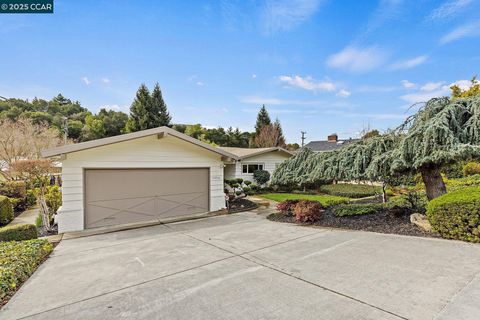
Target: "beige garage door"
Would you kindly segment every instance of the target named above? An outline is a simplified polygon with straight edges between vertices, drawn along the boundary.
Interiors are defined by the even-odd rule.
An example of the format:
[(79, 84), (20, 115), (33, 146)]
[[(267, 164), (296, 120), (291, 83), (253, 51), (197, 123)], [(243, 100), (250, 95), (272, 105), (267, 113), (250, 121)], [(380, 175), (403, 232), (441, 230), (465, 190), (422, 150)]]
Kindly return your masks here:
[(209, 168), (184, 168), (180, 169), (85, 169), (85, 228), (91, 228), (122, 224), (160, 220), (165, 218), (180, 217), (209, 211)]

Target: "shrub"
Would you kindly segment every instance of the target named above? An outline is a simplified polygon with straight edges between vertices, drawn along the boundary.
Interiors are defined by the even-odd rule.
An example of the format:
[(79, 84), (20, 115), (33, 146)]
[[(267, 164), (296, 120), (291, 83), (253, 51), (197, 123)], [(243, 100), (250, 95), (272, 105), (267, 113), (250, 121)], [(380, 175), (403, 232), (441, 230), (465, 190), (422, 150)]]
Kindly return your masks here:
[(319, 187), (319, 191), (327, 194), (345, 197), (352, 198), (361, 198), (371, 196), (378, 194), (382, 194), (382, 187), (360, 184), (332, 184), (330, 185), (324, 185)]
[(26, 196), (27, 192), (26, 187), (26, 183), (23, 181), (5, 181), (0, 184), (0, 193), (1, 195), (9, 197), (12, 205), (15, 212), (21, 212), (27, 208), (27, 201)]
[(26, 203), (27, 207), (30, 207), (36, 204), (37, 199), (35, 194), (34, 191), (29, 189), (26, 193)]
[(256, 170), (255, 172), (254, 170), (253, 176), (254, 180), (260, 185), (263, 185), (267, 183), (270, 179), (270, 174), (268, 171), (264, 170)]
[(236, 190), (235, 193), (238, 197), (239, 196), (243, 193), (241, 190)]
[(246, 187), (244, 187), (243, 190), (246, 195), (252, 195), (255, 193), (250, 189), (252, 188)]
[(39, 213), (36, 218), (35, 221), (35, 226), (38, 228), (43, 227), (43, 222), (42, 215), (43, 214)]
[(257, 184), (251, 184), (250, 187), (253, 192), (258, 192), (260, 188)]
[(0, 225), (5, 225), (11, 222), (14, 218), (13, 207), (11, 203), (9, 198), (5, 196), (0, 196)]
[(289, 215), (293, 214), (293, 211), (295, 206), (300, 200), (295, 199), (293, 200), (286, 200), (279, 203), (278, 203), (276, 207), (282, 214)]
[(340, 217), (347, 216), (361, 215), (378, 213), (380, 211), (384, 208), (383, 204), (376, 203), (372, 204), (343, 204), (333, 207), (333, 211), (335, 215)]
[(407, 214), (416, 213), (420, 213), (424, 214), (426, 210), (427, 200), (426, 195), (422, 192), (408, 191), (408, 193), (399, 196), (391, 197), (388, 201), (386, 205), (387, 208), (395, 213), (402, 213)]
[(243, 181), (243, 183), (247, 186), (249, 186), (253, 183), (251, 181), (247, 180)]
[(51, 186), (48, 186), (46, 190), (45, 196), (45, 200), (48, 208), (49, 208), (49, 214), (51, 215), (56, 214), (58, 210), (62, 203), (62, 195), (60, 191), (59, 186), (55, 185)]
[(469, 162), (463, 166), (463, 174), (465, 177), (477, 174), (480, 174), (480, 163), (476, 162)]
[(237, 184), (242, 185), (243, 181), (243, 179), (241, 178), (236, 178), (235, 181), (236, 179), (236, 183), (239, 183)]
[(0, 300), (3, 300), (7, 296), (13, 294), (19, 285), (27, 279), (34, 272), (37, 267), (53, 249), (52, 245), (47, 240), (41, 239), (35, 239), (35, 240), (5, 242), (0, 243)]
[(28, 240), (37, 238), (37, 230), (35, 225), (31, 224), (22, 224), (18, 225), (7, 226), (0, 228), (0, 241), (17, 241)]
[(309, 222), (313, 223), (319, 220), (321, 216), (324, 211), (323, 206), (318, 201), (304, 200), (300, 200), (295, 206), (293, 210), (295, 216), (295, 220), (299, 222)]
[(480, 242), (480, 187), (469, 187), (448, 193), (432, 200), (428, 203), (427, 210), (427, 217), (434, 231), (436, 231), (443, 237), (449, 239), (455, 239), (473, 242)]
[(444, 179), (448, 192), (454, 191), (465, 187), (472, 186), (480, 186), (480, 174), (476, 174), (467, 177), (456, 179)]

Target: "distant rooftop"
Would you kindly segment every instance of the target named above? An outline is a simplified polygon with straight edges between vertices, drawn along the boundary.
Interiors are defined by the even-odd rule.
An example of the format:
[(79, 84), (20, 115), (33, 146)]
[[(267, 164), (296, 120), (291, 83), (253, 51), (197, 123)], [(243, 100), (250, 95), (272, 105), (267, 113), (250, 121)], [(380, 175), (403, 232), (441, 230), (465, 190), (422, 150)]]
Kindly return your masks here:
[(288, 154), (293, 155), (293, 153), (289, 151), (279, 147), (259, 148), (248, 148), (228, 147), (217, 147), (223, 150), (233, 154), (239, 157), (240, 158), (246, 158), (265, 153), (273, 151), (279, 151), (284, 152)]
[(309, 143), (304, 146), (309, 148), (313, 151), (318, 152), (331, 151), (339, 149), (345, 145), (360, 140), (358, 139), (353, 139), (339, 140), (337, 134), (332, 134), (328, 136), (327, 140), (310, 141)]

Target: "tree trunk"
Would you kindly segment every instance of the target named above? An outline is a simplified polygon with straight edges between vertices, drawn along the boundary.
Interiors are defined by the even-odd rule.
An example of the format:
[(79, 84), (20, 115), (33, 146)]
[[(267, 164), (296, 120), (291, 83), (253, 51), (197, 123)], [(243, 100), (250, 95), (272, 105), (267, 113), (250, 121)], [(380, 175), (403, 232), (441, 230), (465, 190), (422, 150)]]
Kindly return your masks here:
[(426, 168), (421, 168), (420, 170), (424, 184), (425, 184), (426, 194), (429, 201), (446, 193), (446, 188), (442, 176), (441, 176), (439, 168), (435, 167), (428, 167)]
[(386, 188), (387, 190), (387, 185), (384, 181), (382, 184), (382, 199), (383, 203), (387, 203), (388, 199), (387, 200)]

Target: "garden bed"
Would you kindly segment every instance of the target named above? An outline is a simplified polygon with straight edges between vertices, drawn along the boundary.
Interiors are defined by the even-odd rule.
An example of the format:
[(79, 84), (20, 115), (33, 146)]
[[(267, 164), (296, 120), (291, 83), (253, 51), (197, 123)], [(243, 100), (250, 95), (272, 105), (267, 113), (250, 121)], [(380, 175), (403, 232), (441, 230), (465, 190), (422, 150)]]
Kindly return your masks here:
[(257, 204), (245, 198), (238, 198), (230, 202), (230, 207), (228, 211), (230, 213), (234, 213), (239, 212), (252, 210), (258, 208)]
[[(410, 221), (409, 214), (398, 215), (387, 210), (383, 210), (377, 213), (354, 216), (337, 217), (329, 207), (323, 214), (319, 221), (307, 225), (316, 226), (367, 231), (382, 233), (426, 237), (440, 237), (436, 234), (427, 232), (414, 225)], [(271, 214), (266, 218), (273, 221), (281, 222), (296, 223), (294, 217), (292, 216), (285, 215), (279, 212)]]
[(273, 201), (280, 202), (287, 200), (311, 200), (320, 202), (324, 206), (329, 206), (344, 203), (349, 203), (350, 199), (343, 197), (329, 195), (319, 194), (307, 194), (285, 193), (270, 193), (266, 194), (257, 195), (259, 196)]

